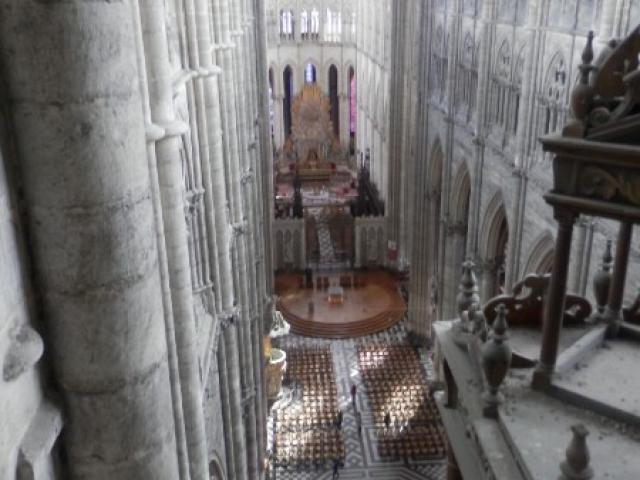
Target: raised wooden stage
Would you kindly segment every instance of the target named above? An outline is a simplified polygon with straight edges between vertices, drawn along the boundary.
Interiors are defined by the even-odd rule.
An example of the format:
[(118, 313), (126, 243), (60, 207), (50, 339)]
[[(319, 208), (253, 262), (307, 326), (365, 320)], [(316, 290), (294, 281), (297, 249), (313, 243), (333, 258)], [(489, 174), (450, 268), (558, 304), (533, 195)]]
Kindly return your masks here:
[[(314, 288), (305, 288), (303, 273), (284, 273), (276, 275), (276, 293), (278, 297), (278, 308), (289, 323), (293, 333), (309, 336), (332, 338), (346, 338), (371, 334), (388, 328), (401, 320), (406, 309), (405, 303), (397, 290), (396, 280), (390, 273), (380, 270), (314, 274)], [(343, 284), (343, 302), (329, 301), (330, 285)], [(311, 300), (314, 306), (308, 305)]]

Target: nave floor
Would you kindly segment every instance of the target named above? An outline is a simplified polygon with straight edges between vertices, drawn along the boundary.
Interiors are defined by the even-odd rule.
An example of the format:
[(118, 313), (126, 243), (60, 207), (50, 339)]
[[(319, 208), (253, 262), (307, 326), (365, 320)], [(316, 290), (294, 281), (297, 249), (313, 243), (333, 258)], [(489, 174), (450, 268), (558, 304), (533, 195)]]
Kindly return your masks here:
[[(277, 340), (277, 348), (288, 349), (306, 347), (323, 347), (330, 346), (333, 360), (339, 408), (343, 411), (344, 416), (342, 429), (346, 456), (344, 467), (340, 469), (340, 479), (417, 480), (445, 480), (446, 458), (418, 461), (384, 461), (379, 457), (372, 412), (358, 364), (357, 347), (363, 343), (382, 342), (396, 344), (406, 342), (406, 332), (402, 322), (387, 330), (371, 336), (354, 339), (328, 340), (291, 335)], [(331, 468), (327, 467), (323, 470), (297, 470), (293, 468), (271, 467), (271, 480), (325, 480), (333, 478)], [(357, 405), (362, 417), (362, 437), (358, 434), (354, 412), (351, 406), (350, 388), (352, 383), (357, 386)], [(433, 368), (428, 353), (423, 351), (420, 359), (429, 380), (434, 378)], [(273, 445), (272, 431), (273, 419), (270, 418), (269, 425), (270, 445)]]

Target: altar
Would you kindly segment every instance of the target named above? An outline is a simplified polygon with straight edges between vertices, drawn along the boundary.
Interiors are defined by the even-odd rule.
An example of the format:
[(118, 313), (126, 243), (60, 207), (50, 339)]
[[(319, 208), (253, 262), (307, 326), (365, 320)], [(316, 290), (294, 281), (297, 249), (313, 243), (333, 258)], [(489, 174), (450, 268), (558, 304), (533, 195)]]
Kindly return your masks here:
[(327, 184), (336, 176), (344, 180), (345, 174), (351, 182), (350, 156), (347, 148), (342, 148), (333, 130), (333, 126), (330, 119), (330, 103), (317, 84), (306, 84), (293, 100), (292, 109), (292, 130), (281, 150), (277, 153), (276, 170), (276, 179), (278, 183), (291, 181), (291, 176), (297, 173), (303, 184), (311, 182)]
[(334, 285), (330, 287), (329, 286), (327, 300), (329, 304), (336, 305), (340, 305), (344, 303), (344, 288), (339, 285)]

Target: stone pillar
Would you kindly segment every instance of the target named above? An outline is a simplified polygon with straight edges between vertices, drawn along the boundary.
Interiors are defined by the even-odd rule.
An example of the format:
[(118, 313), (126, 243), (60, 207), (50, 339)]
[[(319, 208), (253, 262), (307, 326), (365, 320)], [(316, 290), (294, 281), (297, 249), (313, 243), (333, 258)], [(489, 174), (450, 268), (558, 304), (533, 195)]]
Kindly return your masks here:
[[(229, 392), (229, 396), (232, 400), (230, 405), (231, 407), (231, 419), (233, 426), (233, 446), (235, 458), (235, 470), (236, 476), (228, 478), (241, 479), (251, 479), (248, 474), (247, 453), (247, 444), (244, 437), (245, 429), (245, 424), (243, 415), (242, 396), (241, 375), (239, 358), (237, 352), (237, 346), (239, 342), (237, 325), (231, 323), (224, 331), (224, 344), (231, 347), (227, 358), (227, 376)], [(235, 321), (230, 318), (231, 322)]]
[(167, 257), (167, 261), (173, 313), (176, 345), (190, 474), (192, 479), (205, 479), (208, 474), (207, 452), (202, 403), (202, 388), (199, 371), (191, 276), (186, 226), (184, 214), (184, 189), (180, 151), (181, 134), (189, 127), (176, 120), (173, 105), (172, 77), (169, 62), (164, 8), (153, 0), (139, 0), (147, 73), (150, 112), (152, 122), (162, 128), (165, 134), (155, 142)]
[[(576, 223), (575, 228), (575, 239), (572, 245), (569, 274), (568, 275), (568, 284), (567, 291), (570, 293), (580, 294), (580, 288), (582, 281), (582, 272), (584, 268), (585, 255), (585, 251), (587, 247), (587, 230), (588, 226), (583, 218), (579, 218)], [(590, 258), (585, 261), (590, 262)]]
[(260, 414), (258, 418), (260, 439), (259, 450), (262, 459), (267, 449), (267, 437), (266, 422), (268, 417), (263, 342), (263, 337), (270, 328), (272, 319), (271, 297), (273, 290), (273, 268), (271, 262), (271, 250), (272, 238), (271, 227), (273, 216), (273, 152), (269, 121), (269, 110), (265, 95), (268, 82), (267, 71), (267, 48), (265, 26), (266, 13), (264, 0), (252, 0), (255, 30), (254, 40), (256, 71), (256, 103), (258, 152), (254, 180), (258, 193), (256, 204), (260, 206), (258, 221), (262, 224), (261, 235), (257, 240), (260, 245), (258, 252), (260, 292), (260, 316), (257, 321), (258, 331), (256, 338), (256, 373), (258, 377), (257, 389), (260, 407)]
[(243, 405), (245, 409), (246, 421), (247, 458), (249, 478), (257, 478), (257, 466), (258, 462), (255, 399), (255, 378), (251, 332), (255, 297), (249, 293), (255, 291), (253, 277), (256, 268), (252, 265), (253, 213), (253, 204), (247, 190), (248, 177), (251, 153), (248, 149), (251, 127), (248, 118), (250, 85), (247, 84), (244, 66), (249, 54), (245, 49), (246, 34), (244, 30), (243, 1), (230, 2), (232, 29), (231, 33), (234, 44), (232, 51), (232, 66), (235, 77), (235, 87), (234, 98), (236, 106), (237, 158), (231, 158), (230, 173), (232, 182), (231, 215), (234, 228), (233, 257), (240, 301), (239, 346), (240, 355)]
[[(427, 80), (428, 56), (425, 52), (429, 51), (431, 39), (428, 28), (422, 32), (420, 55), (418, 56), (420, 63), (418, 82), (420, 86), (420, 103), (423, 107), (418, 110), (417, 125), (417, 160), (414, 172), (414, 196), (413, 203), (415, 212), (419, 212), (412, 230), (413, 234), (412, 243), (413, 247), (410, 253), (410, 286), (408, 312), (409, 331), (419, 336), (424, 336), (430, 332), (428, 281), (428, 237), (427, 218), (428, 198), (429, 192), (425, 192), (424, 186), (429, 184), (427, 163), (428, 149), (428, 106), (426, 86)], [(423, 8), (421, 15), (421, 25), (429, 25), (429, 8)]]
[(227, 360), (229, 357), (227, 350), (227, 345), (231, 345), (230, 337), (225, 331), (229, 327), (224, 320), (221, 326), (223, 330), (217, 353), (219, 368), (219, 380), (221, 399), (222, 417), (224, 430), (225, 444), (225, 455), (227, 477), (231, 479), (236, 478), (235, 448), (237, 444), (234, 441), (233, 431), (235, 427), (233, 422), (232, 401), (233, 397), (232, 392), (233, 373), (230, 369)]
[(69, 468), (65, 476), (72, 479), (145, 478), (176, 480), (178, 472), (157, 252), (134, 37), (133, 13), (129, 2), (42, 2), (1, 0), (0, 5), (0, 57), (3, 64), (8, 97), (12, 105), (29, 226), (34, 272), (50, 341), (48, 350), (57, 382), (64, 401), (66, 418), (64, 446)]
[[(404, 129), (409, 127), (404, 123), (405, 93), (405, 47), (404, 43), (406, 32), (406, 2), (399, 3), (395, 2), (391, 7), (391, 46), (390, 91), (393, 92), (394, 100), (390, 102), (389, 114), (391, 123), (393, 127), (389, 133), (389, 145), (388, 168), (383, 169), (383, 174), (380, 180), (386, 182), (378, 184), (386, 203), (387, 231), (387, 239), (395, 242), (399, 246), (401, 227), (403, 185), (402, 181), (405, 159), (403, 155)], [(395, 269), (398, 263), (394, 264), (388, 266)], [(382, 154), (380, 150), (379, 155), (382, 161)]]
[[(223, 129), (223, 144), (225, 175), (227, 191), (226, 205), (229, 215), (230, 227), (234, 233), (228, 239), (226, 255), (231, 263), (229, 265), (230, 280), (237, 286), (235, 302), (242, 308), (237, 319), (239, 323), (238, 334), (230, 357), (242, 363), (238, 370), (238, 378), (244, 387), (248, 384), (247, 377), (253, 374), (251, 359), (251, 352), (245, 349), (251, 344), (246, 335), (248, 300), (245, 277), (246, 263), (242, 234), (246, 226), (242, 213), (242, 204), (240, 187), (241, 139), (238, 128), (241, 123), (236, 86), (240, 90), (238, 74), (235, 68), (240, 59), (234, 59), (233, 54), (238, 45), (233, 41), (238, 31), (239, 22), (237, 4), (223, 0), (215, 2), (214, 25), (216, 32), (217, 53), (218, 64), (222, 67), (220, 100)], [(236, 449), (236, 478), (252, 478), (247, 469), (248, 465), (255, 464), (255, 421), (251, 417), (245, 422), (242, 413), (242, 400), (246, 395), (246, 391), (237, 393), (240, 403), (236, 405), (240, 410), (234, 412), (234, 442), (238, 445)], [(243, 430), (237, 430), (242, 424)]]
[(613, 270), (606, 309), (604, 316), (608, 324), (608, 336), (615, 337), (618, 333), (622, 319), (621, 315), (622, 303), (624, 295), (624, 288), (626, 277), (633, 228), (633, 224), (629, 222), (622, 222), (620, 225), (615, 254)]

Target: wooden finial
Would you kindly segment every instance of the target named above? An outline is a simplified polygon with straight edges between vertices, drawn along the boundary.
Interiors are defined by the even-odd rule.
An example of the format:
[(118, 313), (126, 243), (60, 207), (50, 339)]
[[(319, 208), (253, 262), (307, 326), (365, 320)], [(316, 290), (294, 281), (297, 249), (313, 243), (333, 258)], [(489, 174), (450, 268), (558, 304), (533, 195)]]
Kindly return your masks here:
[(474, 271), (475, 264), (470, 260), (466, 260), (462, 266), (462, 275), (460, 283), (459, 292), (457, 299), (457, 311), (460, 318), (461, 318), (464, 311), (468, 310), (471, 305), (480, 301), (476, 279)]
[(492, 331), (487, 342), (483, 345), (482, 352), (482, 365), (487, 382), (488, 389), (483, 396), (484, 404), (483, 414), (487, 417), (492, 418), (497, 418), (498, 414), (498, 407), (501, 402), (499, 395), (499, 389), (506, 375), (511, 363), (512, 353), (510, 346), (506, 343), (507, 337), (507, 322), (506, 320), (507, 310), (504, 304), (499, 304), (496, 308), (497, 314), (492, 326)]
[(586, 441), (589, 432), (583, 424), (572, 425), (573, 438), (566, 450), (566, 459), (560, 464), (561, 475), (558, 480), (588, 480), (594, 477), (592, 468), (589, 465), (590, 459), (590, 455)]

